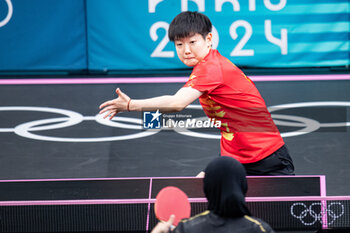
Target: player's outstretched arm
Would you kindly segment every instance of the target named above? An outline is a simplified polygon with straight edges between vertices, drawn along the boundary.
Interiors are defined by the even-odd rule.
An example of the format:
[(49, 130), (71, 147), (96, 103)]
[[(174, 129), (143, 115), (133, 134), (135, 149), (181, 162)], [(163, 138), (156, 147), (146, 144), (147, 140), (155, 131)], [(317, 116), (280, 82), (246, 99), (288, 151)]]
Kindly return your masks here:
[(182, 88), (178, 90), (176, 94), (172, 95), (168, 95), (162, 96), (146, 99), (142, 99), (136, 100), (132, 99), (130, 103), (130, 111), (155, 111), (159, 109), (162, 112), (178, 112), (184, 109), (186, 106), (190, 104), (195, 100), (202, 95), (202, 92), (192, 88), (186, 87), (187, 88)]
[(100, 114), (105, 114), (104, 118), (112, 119), (117, 113), (124, 111), (155, 111), (159, 109), (162, 112), (177, 112), (182, 110), (188, 105), (202, 95), (202, 92), (195, 89), (189, 87), (185, 87), (180, 89), (176, 94), (172, 95), (166, 95), (152, 98), (144, 99), (131, 99), (118, 88), (116, 91), (119, 97), (113, 100), (107, 101), (100, 105)]

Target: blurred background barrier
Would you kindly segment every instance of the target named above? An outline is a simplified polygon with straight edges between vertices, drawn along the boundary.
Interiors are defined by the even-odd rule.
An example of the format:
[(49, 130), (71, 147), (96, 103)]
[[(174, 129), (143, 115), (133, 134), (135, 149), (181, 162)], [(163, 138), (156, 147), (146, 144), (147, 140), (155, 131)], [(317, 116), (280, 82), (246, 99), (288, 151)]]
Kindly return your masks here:
[(28, 1), (14, 0), (0, 0), (0, 22), (4, 21), (10, 9), (12, 12), (11, 17), (2, 24), (0, 23), (0, 71), (6, 71), (10, 70), (21, 71), (44, 70), (79, 70), (87, 68), (86, 38), (85, 10), (84, 5), (85, 1), (81, 0), (32, 0)]
[(214, 43), (213, 47), (240, 67), (255, 68), (349, 67), (350, 45), (349, 0), (215, 0), (103, 0), (33, 0), (29, 1), (13, 0), (0, 0), (0, 71), (56, 71), (89, 72), (132, 71), (179, 70), (188, 68), (178, 60), (174, 45), (167, 39), (167, 30), (172, 19), (180, 12), (188, 10), (202, 12), (210, 18), (213, 24)]

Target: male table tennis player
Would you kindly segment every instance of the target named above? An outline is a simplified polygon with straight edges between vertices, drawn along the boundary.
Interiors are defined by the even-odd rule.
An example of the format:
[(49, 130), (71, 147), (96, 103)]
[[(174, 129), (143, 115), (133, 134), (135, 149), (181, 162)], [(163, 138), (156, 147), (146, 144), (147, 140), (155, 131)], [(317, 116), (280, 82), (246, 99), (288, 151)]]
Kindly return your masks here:
[(233, 157), (243, 164), (248, 175), (292, 175), (294, 171), (293, 163), (282, 138), (267, 109), (264, 101), (254, 84), (242, 71), (216, 50), (212, 48), (212, 25), (208, 17), (201, 13), (186, 11), (176, 16), (170, 24), (168, 33), (169, 39), (175, 43), (176, 51), (179, 59), (186, 65), (194, 68), (186, 84), (173, 95), (168, 95), (145, 99), (132, 99), (118, 88), (116, 92), (119, 98), (104, 102), (100, 107), (100, 113), (111, 119), (120, 111), (157, 111), (176, 112), (182, 110), (198, 98), (206, 114), (209, 118), (221, 121), (221, 140), (220, 144), (221, 150), (221, 155)]

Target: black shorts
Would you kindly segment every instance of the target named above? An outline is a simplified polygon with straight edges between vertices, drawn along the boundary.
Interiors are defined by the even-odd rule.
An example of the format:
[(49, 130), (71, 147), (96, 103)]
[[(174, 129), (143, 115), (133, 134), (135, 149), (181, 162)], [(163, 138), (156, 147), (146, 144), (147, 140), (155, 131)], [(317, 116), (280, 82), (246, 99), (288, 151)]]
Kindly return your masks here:
[(265, 176), (274, 175), (295, 175), (294, 172), (294, 167), (292, 159), (289, 154), (288, 150), (285, 145), (279, 149), (272, 154), (265, 158), (257, 162), (253, 163), (243, 164), (246, 170), (248, 176), (262, 176), (267, 175)]

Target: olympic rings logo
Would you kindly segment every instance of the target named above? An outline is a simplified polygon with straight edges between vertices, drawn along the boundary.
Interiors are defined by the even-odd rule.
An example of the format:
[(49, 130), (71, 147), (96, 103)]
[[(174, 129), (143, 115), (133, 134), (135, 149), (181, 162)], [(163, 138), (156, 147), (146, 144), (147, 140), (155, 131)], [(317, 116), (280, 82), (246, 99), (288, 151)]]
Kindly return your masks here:
[[(344, 215), (344, 205), (339, 202), (332, 202), (326, 206), (319, 202), (312, 203), (308, 208), (305, 203), (299, 202), (292, 204), (290, 211), (292, 216), (300, 220), (303, 225), (308, 226), (314, 225), (317, 222), (321, 222), (319, 223), (323, 224), (323, 217), (326, 217), (326, 220), (329, 216), (331, 219), (331, 221), (326, 223), (329, 225), (333, 224), (335, 221), (337, 219)], [(307, 221), (307, 219), (311, 219), (311, 221)], [(300, 209), (304, 209), (301, 212)], [(314, 210), (317, 208), (319, 210)]]
[[(62, 128), (69, 127), (76, 125), (84, 121), (89, 121), (94, 120), (100, 124), (112, 127), (138, 129), (142, 129), (142, 120), (133, 118), (121, 117), (116, 117), (117, 121), (111, 121), (104, 119), (100, 115), (92, 116), (82, 116), (81, 114), (71, 111), (62, 109), (42, 107), (0, 107), (0, 111), (35, 111), (53, 113), (61, 114), (67, 116), (57, 118), (45, 119), (33, 121), (21, 124), (13, 128), (0, 128), (0, 132), (13, 132), (18, 135), (24, 137), (32, 139), (47, 141), (64, 142), (99, 142), (114, 141), (134, 139), (149, 136), (154, 134), (159, 131), (149, 130), (144, 131), (134, 134), (110, 137), (92, 138), (67, 138), (48, 136), (39, 135), (33, 133), (36, 131), (42, 131)], [(135, 125), (125, 124), (119, 122), (123, 122), (134, 123), (139, 124), (139, 126)]]
[(12, 16), (13, 12), (13, 6), (11, 0), (5, 0), (6, 3), (8, 7), (8, 12), (5, 18), (1, 21), (0, 22), (0, 27), (2, 27), (6, 25), (10, 20)]
[[(44, 107), (6, 106), (0, 106), (0, 112), (9, 111), (28, 111), (52, 113), (64, 115), (62, 117), (43, 119), (23, 123), (11, 128), (0, 128), (0, 133), (13, 133), (26, 138), (45, 141), (66, 142), (102, 142), (128, 140), (150, 136), (158, 133), (163, 130), (172, 130), (180, 134), (188, 136), (210, 139), (220, 139), (221, 135), (217, 134), (213, 134), (194, 131), (188, 128), (180, 130), (176, 128), (156, 129), (143, 129), (142, 125), (143, 123), (141, 119), (119, 116), (115, 117), (112, 121), (103, 119), (101, 115), (89, 116), (84, 116), (79, 113), (73, 111), (61, 109)], [(321, 123), (313, 119), (299, 116), (273, 114), (279, 110), (294, 108), (298, 108), (320, 106), (341, 106), (350, 107), (350, 102), (305, 102), (301, 103), (297, 103), (272, 106), (268, 108), (277, 126), (284, 126), (297, 127), (302, 129), (281, 133), (282, 137), (288, 137), (297, 136), (313, 132), (322, 127), (342, 127), (350, 126), (350, 122), (325, 123)], [(36, 133), (38, 132), (71, 127), (84, 121), (94, 121), (104, 126), (141, 131), (136, 133), (109, 137), (79, 138), (45, 136)], [(191, 109), (200, 110), (203, 108), (199, 105), (190, 105), (186, 108)]]

